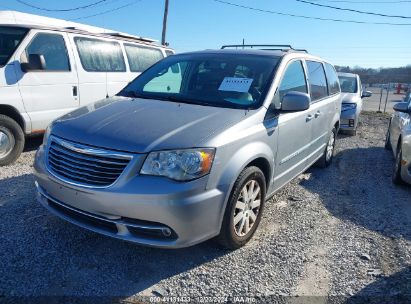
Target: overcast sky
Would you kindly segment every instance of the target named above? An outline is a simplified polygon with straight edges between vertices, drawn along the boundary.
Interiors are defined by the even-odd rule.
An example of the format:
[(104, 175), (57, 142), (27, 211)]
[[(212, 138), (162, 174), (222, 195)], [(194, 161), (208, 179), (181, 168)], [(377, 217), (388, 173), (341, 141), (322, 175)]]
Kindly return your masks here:
[[(381, 14), (402, 16), (410, 18), (393, 18), (369, 15), (315, 6), (293, 0), (228, 0), (224, 2), (251, 7), (257, 9), (304, 16), (365, 22), (373, 22), (410, 24), (401, 26), (361, 24), (314, 20), (274, 14), (235, 6), (211, 0), (170, 0), (167, 40), (177, 52), (215, 48), (219, 48), (223, 44), (241, 43), (244, 37), (246, 43), (269, 44), (290, 44), (297, 48), (306, 48), (312, 53), (327, 59), (336, 65), (357, 65), (365, 67), (395, 67), (411, 64), (411, 5), (411, 1), (369, 0), (336, 1), (332, 0), (309, 0), (320, 4)], [(107, 0), (91, 7), (65, 12), (53, 12), (32, 8), (15, 0), (1, 0), (0, 9), (7, 9), (65, 19), (88, 17), (75, 21), (87, 24), (99, 26), (160, 40), (164, 5), (164, 0)], [(21, 0), (27, 3), (46, 9), (69, 9), (94, 3), (99, 0), (61, 0), (57, 1), (41, 0)], [(91, 18), (86, 16), (100, 14)]]

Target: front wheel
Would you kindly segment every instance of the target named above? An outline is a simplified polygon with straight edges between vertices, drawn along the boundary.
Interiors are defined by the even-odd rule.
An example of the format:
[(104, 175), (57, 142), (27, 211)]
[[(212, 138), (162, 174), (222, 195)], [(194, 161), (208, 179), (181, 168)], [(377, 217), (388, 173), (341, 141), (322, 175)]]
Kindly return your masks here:
[(394, 167), (393, 171), (392, 178), (393, 183), (399, 185), (403, 184), (403, 181), (401, 175), (402, 163), (401, 165), (402, 157), (402, 152), (401, 145), (399, 145), (397, 149), (397, 153), (396, 155)]
[(220, 234), (216, 240), (223, 246), (229, 249), (236, 249), (241, 247), (247, 243), (253, 236), (260, 222), (264, 205), (266, 192), (266, 181), (263, 173), (258, 167), (252, 166), (244, 169), (237, 179), (235, 183), (226, 208)]
[(12, 163), (19, 157), (22, 152), (24, 147), (25, 139), (23, 131), (19, 124), (9, 117), (4, 115), (0, 115), (0, 166), (4, 166)]
[(386, 136), (384, 148), (387, 150), (391, 150), (390, 134), (390, 126), (389, 126), (387, 131)]
[(316, 164), (318, 167), (325, 168), (329, 166), (332, 162), (334, 154), (335, 143), (336, 139), (336, 135), (337, 131), (336, 128), (333, 128), (330, 134), (324, 151), (322, 157), (318, 160)]

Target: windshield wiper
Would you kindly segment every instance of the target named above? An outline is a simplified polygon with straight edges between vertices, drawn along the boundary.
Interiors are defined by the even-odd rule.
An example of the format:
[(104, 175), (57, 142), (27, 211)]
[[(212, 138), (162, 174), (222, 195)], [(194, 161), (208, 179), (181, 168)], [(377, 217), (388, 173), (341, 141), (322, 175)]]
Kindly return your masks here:
[(137, 92), (131, 91), (122, 90), (121, 92), (120, 90), (120, 92), (116, 94), (116, 96), (131, 97), (138, 97), (136, 93)]
[(130, 97), (134, 98), (151, 99), (155, 99), (155, 98), (148, 96), (141, 95), (134, 91), (120, 91), (116, 96)]
[(186, 98), (182, 98), (174, 96), (163, 96), (158, 98), (160, 99), (174, 102), (183, 103), (192, 104), (196, 104), (196, 103)]

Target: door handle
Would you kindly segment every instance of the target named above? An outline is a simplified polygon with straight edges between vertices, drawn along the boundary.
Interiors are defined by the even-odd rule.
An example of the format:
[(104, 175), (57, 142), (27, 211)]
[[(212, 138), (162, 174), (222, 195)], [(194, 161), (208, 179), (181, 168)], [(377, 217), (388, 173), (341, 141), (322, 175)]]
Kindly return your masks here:
[(321, 114), (320, 110), (319, 112), (318, 110), (315, 114), (315, 118), (319, 117)]
[(77, 86), (73, 86), (72, 89), (72, 93), (74, 97), (77, 97), (78, 95), (78, 91)]
[(313, 115), (309, 114), (311, 115), (308, 115), (306, 118), (306, 122), (308, 122), (312, 120), (313, 119)]

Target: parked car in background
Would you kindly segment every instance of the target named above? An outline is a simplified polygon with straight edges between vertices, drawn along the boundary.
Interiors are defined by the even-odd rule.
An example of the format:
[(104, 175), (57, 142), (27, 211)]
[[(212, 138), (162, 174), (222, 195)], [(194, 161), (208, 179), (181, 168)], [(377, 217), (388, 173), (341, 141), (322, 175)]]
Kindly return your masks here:
[(385, 148), (392, 151), (395, 158), (394, 168), (393, 170), (392, 179), (395, 184), (401, 184), (404, 182), (411, 184), (411, 97), (408, 97), (408, 100), (395, 104), (394, 109), (395, 111), (390, 120), (386, 138)]
[(61, 20), (10, 11), (0, 11), (0, 166), (9, 164), (18, 158), (24, 147), (25, 136), (43, 133), (50, 122), (61, 115), (94, 101), (116, 94), (128, 83), (147, 68), (174, 51), (155, 44), (153, 40)]
[(356, 135), (359, 119), (360, 114), (362, 109), (362, 98), (366, 97), (370, 97), (372, 93), (368, 91), (363, 91), (361, 81), (359, 75), (350, 73), (338, 73), (341, 88), (342, 96), (342, 104), (341, 121), (341, 125), (340, 130), (347, 133), (352, 135)]
[(288, 182), (316, 162), (324, 168), (332, 162), (336, 134), (340, 125), (341, 98), (338, 78), (333, 66), (320, 58), (289, 48), (276, 50), (277, 46), (264, 46), (275, 50), (211, 50), (175, 55), (165, 58), (140, 75), (116, 96), (79, 109), (60, 118), (50, 125), (43, 144), (36, 153), (34, 168), (39, 202), (56, 215), (85, 228), (113, 237), (152, 246), (173, 248), (190, 246), (217, 236), (220, 243), (229, 248), (238, 248), (250, 240), (260, 221), (265, 201)]

